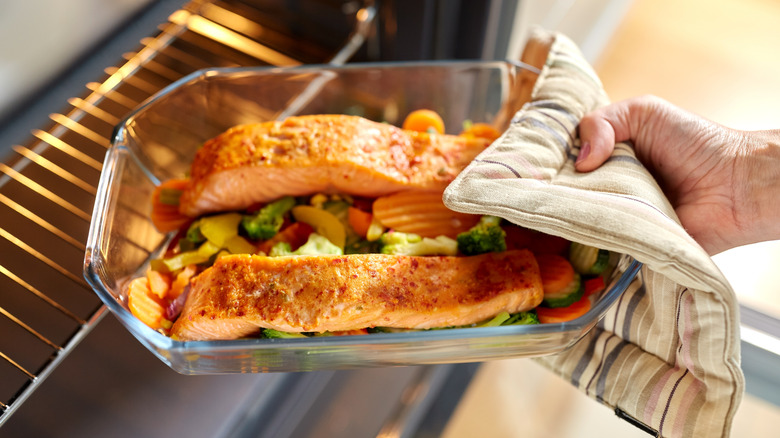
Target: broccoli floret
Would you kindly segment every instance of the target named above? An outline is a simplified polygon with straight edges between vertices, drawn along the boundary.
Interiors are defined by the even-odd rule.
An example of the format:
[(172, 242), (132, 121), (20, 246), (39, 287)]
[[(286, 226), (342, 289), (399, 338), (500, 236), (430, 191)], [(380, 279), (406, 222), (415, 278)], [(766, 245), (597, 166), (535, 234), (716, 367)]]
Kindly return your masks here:
[(293, 255), (291, 245), (287, 242), (279, 242), (273, 245), (268, 254), (270, 257), (274, 257), (283, 256)]
[(268, 204), (261, 209), (254, 215), (245, 215), (242, 219), (241, 224), (243, 229), (250, 238), (265, 240), (274, 236), (282, 227), (284, 220), (284, 216), (291, 208), (295, 206), (295, 198), (288, 196)]
[(304, 334), (292, 332), (285, 332), (272, 329), (262, 329), (261, 332), (262, 337), (272, 339), (280, 339), (303, 338), (307, 338)]
[(540, 324), (537, 314), (533, 311), (528, 311), (516, 313), (511, 315), (507, 312), (504, 311), (487, 321), (476, 326), (479, 327), (491, 327), (500, 326), (519, 325)]
[(420, 235), (409, 233), (400, 232), (391, 230), (386, 232), (381, 235), (379, 241), (383, 246), (388, 245), (408, 244), (420, 242), (423, 239)]
[(301, 255), (319, 255), (323, 254), (342, 255), (343, 253), (342, 249), (332, 243), (325, 237), (316, 233), (312, 233), (309, 237), (306, 243), (294, 251), (291, 250), (291, 245), (287, 242), (280, 242), (274, 245), (268, 255), (274, 257), (278, 256)]
[(293, 252), (294, 255), (312, 255), (321, 254), (342, 255), (343, 251), (340, 247), (336, 246), (325, 237), (316, 233), (312, 233), (309, 237), (306, 243)]
[(511, 318), (510, 314), (505, 311), (501, 312), (494, 317), (487, 321), (477, 325), (477, 327), (493, 327), (502, 325)]
[(527, 311), (514, 314), (508, 319), (500, 325), (525, 325), (540, 324), (537, 313), (534, 311)]
[(501, 218), (486, 215), (481, 217), (480, 221), (473, 227), (467, 231), (457, 235), (457, 242), (459, 251), (465, 255), (474, 255), (491, 252), (502, 252), (506, 250), (506, 232), (500, 227)]
[(196, 221), (191, 224), (186, 233), (185, 237), (187, 241), (197, 244), (204, 242), (206, 238), (202, 233), (200, 227), (200, 221)]
[(416, 234), (393, 231), (389, 231), (380, 236), (379, 243), (381, 248), (379, 252), (386, 254), (416, 256), (439, 255), (453, 256), (457, 254), (457, 242), (449, 237), (443, 236), (439, 236), (435, 238), (424, 238)]

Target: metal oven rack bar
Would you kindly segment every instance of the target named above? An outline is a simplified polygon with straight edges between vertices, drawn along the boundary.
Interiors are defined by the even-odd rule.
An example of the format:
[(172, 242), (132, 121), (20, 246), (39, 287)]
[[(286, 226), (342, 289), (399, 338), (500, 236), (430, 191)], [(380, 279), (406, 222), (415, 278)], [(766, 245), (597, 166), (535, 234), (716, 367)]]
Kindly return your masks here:
[[(193, 0), (172, 13), (156, 35), (142, 39), (139, 50), (124, 55), (119, 65), (107, 68), (103, 79), (88, 83), (83, 96), (70, 98), (66, 109), (50, 116), (50, 126), (32, 131), (29, 141), (12, 147), (13, 154), (0, 165), (0, 426), (4, 423), (18, 407), (100, 320), (107, 311), (82, 278), (82, 264), (90, 217), (102, 164), (114, 125), (133, 108), (159, 90), (195, 70), (206, 67), (255, 65), (286, 66), (308, 63), (342, 63), (350, 59), (366, 38), (375, 14), (373, 1), (319, 0), (305, 4), (317, 10), (292, 13), (276, 4), (289, 6), (297, 2), (254, 2), (238, 0)], [(307, 13), (320, 15), (320, 20), (300, 23)], [(323, 27), (334, 23), (341, 25), (342, 33)]]

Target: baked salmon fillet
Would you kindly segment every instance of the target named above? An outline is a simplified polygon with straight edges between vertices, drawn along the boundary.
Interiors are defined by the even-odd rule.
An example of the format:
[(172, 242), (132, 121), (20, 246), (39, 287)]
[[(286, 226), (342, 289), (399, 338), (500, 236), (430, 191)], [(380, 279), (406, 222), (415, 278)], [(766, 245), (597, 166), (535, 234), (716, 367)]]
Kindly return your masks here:
[(216, 263), (193, 279), (188, 297), (181, 315), (172, 327), (171, 336), (179, 340), (229, 340), (251, 335), (263, 327), (288, 332), (313, 332), (342, 331), (372, 327), (386, 327), (416, 329), (467, 325), (483, 321), (503, 311), (514, 313), (532, 309), (542, 302), (543, 292), (536, 258), (527, 250), (513, 250), (500, 253), (491, 253), (467, 257), (422, 257), (375, 254), (359, 254), (343, 256), (304, 256), (270, 257), (250, 255), (230, 255), (219, 258)]
[(487, 146), (488, 140), (405, 130), (385, 123), (378, 123), (357, 116), (337, 115), (312, 115), (292, 117), (283, 120), (236, 126), (208, 141), (198, 150), (192, 164), (190, 182), (180, 199), (180, 213), (192, 217), (212, 212), (244, 209), (254, 204), (268, 202), (286, 195), (298, 196), (319, 193), (340, 193), (375, 197), (407, 189), (432, 189), (443, 190), (468, 163)]

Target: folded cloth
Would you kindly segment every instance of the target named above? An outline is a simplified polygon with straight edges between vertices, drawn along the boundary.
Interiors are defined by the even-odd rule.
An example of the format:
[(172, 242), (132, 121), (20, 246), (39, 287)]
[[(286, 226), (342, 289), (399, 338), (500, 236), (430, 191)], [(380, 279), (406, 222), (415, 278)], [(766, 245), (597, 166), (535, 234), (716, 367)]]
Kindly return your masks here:
[(600, 323), (578, 343), (560, 354), (537, 359), (589, 396), (614, 409), (620, 415), (660, 436), (727, 437), (744, 389), (744, 378), (740, 368), (738, 305), (733, 290), (706, 252), (685, 232), (668, 201), (648, 171), (639, 163), (630, 144), (619, 144), (607, 162), (592, 173), (578, 173), (573, 167), (579, 148), (577, 125), (586, 112), (609, 103), (601, 82), (576, 45), (564, 35), (537, 30), (531, 36), (525, 49), (537, 53), (540, 42), (550, 46), (528, 102), (514, 116), (504, 134), (476, 158), (444, 192), (445, 205), (456, 211), (499, 216), (513, 223), (577, 242), (630, 255), (643, 264), (641, 272)]

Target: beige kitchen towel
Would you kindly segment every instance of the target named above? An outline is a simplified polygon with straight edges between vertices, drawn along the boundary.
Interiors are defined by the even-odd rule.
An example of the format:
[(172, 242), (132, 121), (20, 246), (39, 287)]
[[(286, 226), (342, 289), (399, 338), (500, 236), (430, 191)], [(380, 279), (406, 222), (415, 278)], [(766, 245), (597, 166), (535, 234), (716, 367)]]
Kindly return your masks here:
[(574, 241), (630, 255), (644, 264), (641, 272), (601, 322), (586, 337), (565, 352), (538, 360), (593, 398), (664, 437), (727, 437), (744, 389), (744, 380), (740, 367), (738, 306), (732, 288), (707, 254), (682, 228), (668, 200), (628, 144), (619, 144), (607, 162), (592, 173), (578, 173), (573, 166), (580, 146), (576, 127), (584, 114), (609, 102), (600, 81), (575, 44), (563, 35), (536, 31), (528, 42), (550, 41), (545, 61), (527, 104), (515, 114), (507, 131), (469, 165), (445, 191), (444, 200), (451, 209), (468, 213), (496, 215), (520, 225)]

